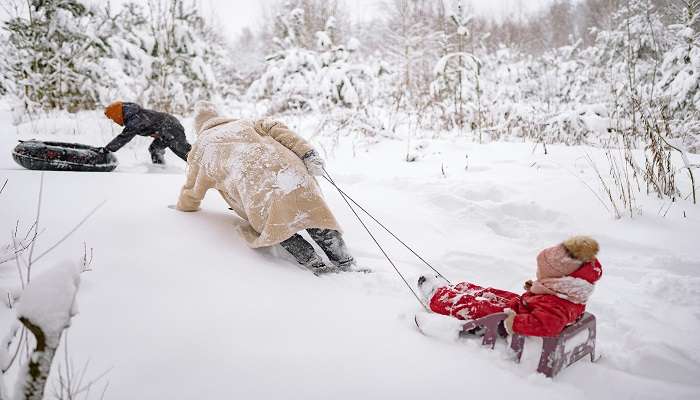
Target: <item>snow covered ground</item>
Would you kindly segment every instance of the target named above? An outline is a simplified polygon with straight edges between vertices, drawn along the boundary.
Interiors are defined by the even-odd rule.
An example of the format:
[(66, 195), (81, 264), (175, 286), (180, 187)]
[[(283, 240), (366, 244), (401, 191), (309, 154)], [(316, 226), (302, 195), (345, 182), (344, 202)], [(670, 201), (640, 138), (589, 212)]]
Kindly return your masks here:
[[(700, 257), (698, 250), (700, 207), (685, 199), (672, 204), (638, 195), (642, 216), (614, 220), (583, 182), (598, 191), (597, 176), (584, 158), (588, 153), (604, 172), (607, 168), (601, 150), (587, 147), (548, 146), (549, 155), (527, 143), (494, 143), (479, 145), (464, 137), (412, 143), (423, 146), (417, 162), (405, 163), (406, 141), (375, 142), (317, 137), (331, 173), (341, 187), (419, 250), (452, 281), (468, 280), (517, 292), (534, 273), (536, 252), (573, 234), (590, 234), (600, 241), (604, 274), (587, 309), (598, 316), (598, 352), (602, 357), (595, 365), (583, 360), (551, 380), (535, 373), (538, 343), (531, 339), (522, 364), (511, 363), (502, 342), (493, 352), (480, 347), (478, 340), (445, 341), (422, 336), (413, 325), (413, 315), (421, 309), (330, 185), (322, 183), (325, 195), (346, 230), (347, 242), (362, 264), (377, 271), (370, 275), (348, 274), (318, 277), (298, 268), (278, 251), (249, 250), (235, 232), (238, 221), (215, 191), (208, 194), (199, 213), (180, 213), (167, 207), (175, 203), (184, 177), (184, 163), (168, 152), (167, 168), (150, 166), (146, 139), (139, 138), (117, 154), (121, 164), (114, 173), (45, 173), (40, 236), (36, 251), (48, 248), (103, 199), (108, 201), (81, 229), (36, 267), (40, 272), (64, 259), (79, 260), (85, 242), (94, 252), (93, 271), (83, 274), (78, 299), (79, 311), (69, 331), (71, 357), (78, 365), (90, 359), (89, 377), (109, 369), (107, 399), (139, 398), (144, 399), (389, 399), (465, 398), (582, 399), (700, 399)], [(7, 236), (18, 220), (25, 229), (33, 222), (40, 174), (22, 169), (11, 160), (10, 151), (20, 137), (103, 144), (119, 132), (97, 114), (43, 120), (13, 128), (5, 112), (0, 117), (0, 183), (10, 180), (0, 198), (0, 233)], [(379, 236), (412, 284), (426, 268), (378, 230)], [(0, 265), (0, 290), (17, 283), (14, 269)], [(314, 121), (292, 118), (289, 123), (303, 134), (313, 131)], [(0, 307), (0, 336), (4, 336), (10, 312)], [(679, 172), (679, 186), (688, 193), (688, 177)]]

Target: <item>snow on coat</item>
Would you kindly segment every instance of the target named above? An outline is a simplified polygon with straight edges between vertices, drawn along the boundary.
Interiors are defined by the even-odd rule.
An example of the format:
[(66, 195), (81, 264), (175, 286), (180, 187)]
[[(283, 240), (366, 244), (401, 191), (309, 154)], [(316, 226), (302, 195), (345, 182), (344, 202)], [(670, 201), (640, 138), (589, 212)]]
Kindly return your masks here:
[(186, 182), (181, 191), (177, 209), (183, 211), (197, 211), (208, 188), (216, 188), (230, 206), (245, 222), (240, 228), (241, 234), (251, 247), (255, 248), (275, 245), (287, 239), (297, 232), (309, 228), (340, 230), (337, 222), (324, 200), (317, 182), (308, 172), (301, 158), (313, 149), (308, 143), (279, 122), (265, 119), (256, 121), (221, 117), (211, 103), (201, 101), (195, 108), (195, 128), (199, 136), (187, 158), (188, 165)]
[[(520, 296), (508, 291), (491, 288), (485, 288), (469, 282), (464, 282), (456, 285), (444, 286), (437, 289), (430, 299), (430, 309), (436, 313), (453, 316), (463, 320), (471, 320), (480, 318), (493, 313), (502, 312), (508, 308), (516, 312), (512, 328), (514, 333), (530, 336), (556, 336), (568, 325), (576, 321), (585, 312), (585, 303), (578, 304), (568, 300), (559, 294), (539, 294), (529, 291)], [(567, 277), (593, 285), (602, 275), (602, 267), (596, 258), (595, 260), (585, 263)]]

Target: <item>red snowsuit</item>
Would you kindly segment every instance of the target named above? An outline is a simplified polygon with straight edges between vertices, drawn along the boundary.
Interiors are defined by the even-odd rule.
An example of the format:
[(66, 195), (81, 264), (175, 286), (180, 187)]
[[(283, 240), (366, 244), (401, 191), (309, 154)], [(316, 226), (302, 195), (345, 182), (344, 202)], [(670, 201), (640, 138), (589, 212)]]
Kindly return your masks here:
[[(513, 332), (523, 335), (532, 336), (556, 336), (568, 325), (576, 321), (585, 310), (585, 304), (577, 304), (554, 295), (548, 294), (533, 294), (528, 291), (521, 296), (511, 292), (492, 288), (484, 288), (468, 282), (464, 282), (456, 285), (438, 288), (431, 298), (430, 305), (431, 310), (440, 314), (453, 316), (459, 319), (477, 319), (493, 313), (501, 312), (508, 307), (516, 312), (513, 324)], [(602, 268), (599, 261), (595, 260), (584, 264), (569, 276), (582, 279), (592, 284), (596, 282), (602, 275)]]

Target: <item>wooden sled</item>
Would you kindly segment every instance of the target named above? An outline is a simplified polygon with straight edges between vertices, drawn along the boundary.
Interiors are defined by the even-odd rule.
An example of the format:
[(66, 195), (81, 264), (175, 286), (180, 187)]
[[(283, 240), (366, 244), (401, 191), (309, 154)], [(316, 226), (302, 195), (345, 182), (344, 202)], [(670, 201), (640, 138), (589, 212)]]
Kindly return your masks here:
[[(537, 371), (552, 379), (564, 368), (573, 364), (587, 355), (590, 355), (591, 361), (595, 361), (596, 317), (589, 313), (584, 313), (576, 322), (568, 326), (557, 337), (543, 337), (543, 345)], [(508, 336), (502, 322), (507, 318), (507, 313), (497, 313), (475, 320), (466, 322), (462, 327), (462, 333), (467, 334), (480, 329), (484, 330), (482, 345), (494, 348), (497, 338)], [(524, 346), (525, 337), (514, 333), (511, 340), (511, 348), (515, 354), (515, 362), (520, 362)], [(566, 349), (566, 342), (584, 330), (588, 331), (587, 341), (577, 345), (568, 351)]]

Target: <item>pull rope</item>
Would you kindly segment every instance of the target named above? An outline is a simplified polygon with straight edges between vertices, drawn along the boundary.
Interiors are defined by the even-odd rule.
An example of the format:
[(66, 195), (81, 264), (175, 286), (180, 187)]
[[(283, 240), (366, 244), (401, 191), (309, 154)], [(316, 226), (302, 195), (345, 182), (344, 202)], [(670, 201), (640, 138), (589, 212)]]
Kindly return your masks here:
[(356, 206), (368, 216), (402, 245), (420, 260), (434, 272), (450, 284), (452, 283), (441, 273), (402, 240), (398, 237), (389, 229), (387, 227), (353, 199), (348, 194), (338, 187), (325, 169), (324, 170), (327, 176), (323, 176), (331, 185), (335, 187), (344, 199), (347, 198)]
[(365, 223), (350, 203), (344, 192), (340, 190), (334, 182), (330, 175), (324, 168), (326, 176), (322, 176), (337, 189), (341, 195), (341, 196), (353, 213), (379, 249), (401, 279), (416, 299), (426, 311), (431, 311), (424, 303), (406, 279), (386, 252), (366, 225)]

